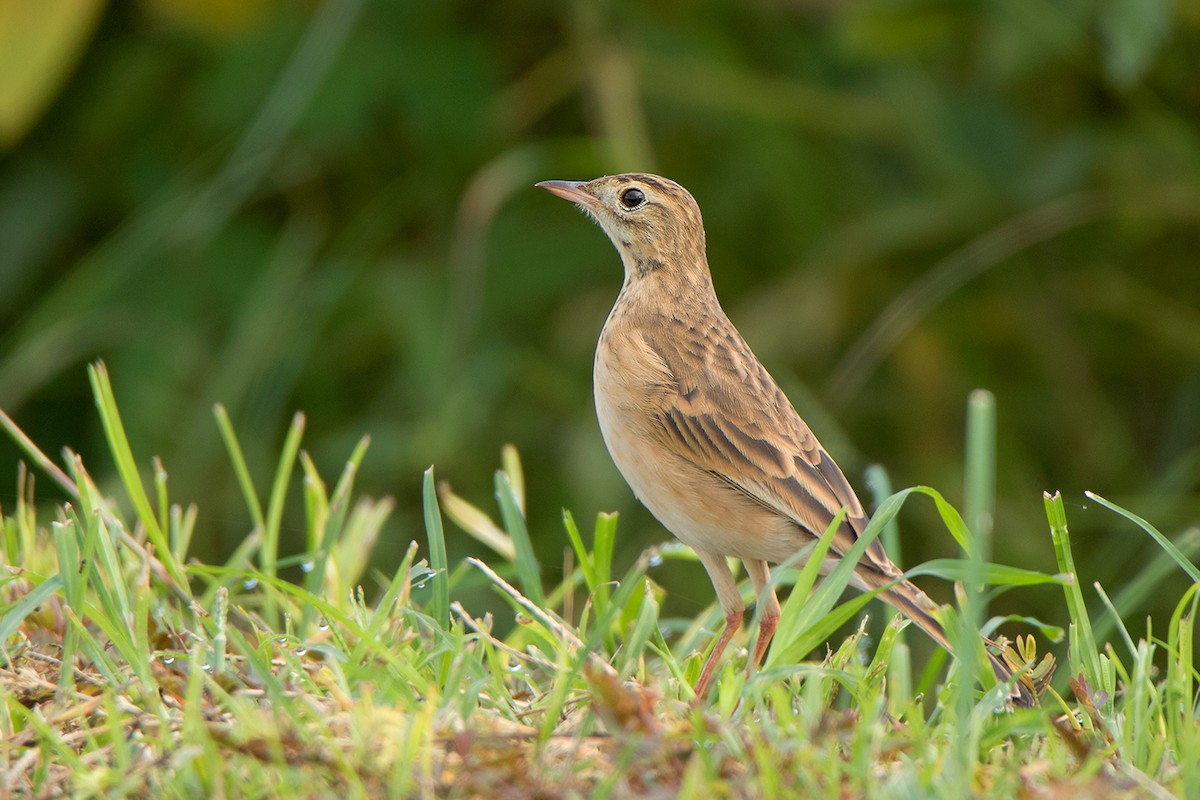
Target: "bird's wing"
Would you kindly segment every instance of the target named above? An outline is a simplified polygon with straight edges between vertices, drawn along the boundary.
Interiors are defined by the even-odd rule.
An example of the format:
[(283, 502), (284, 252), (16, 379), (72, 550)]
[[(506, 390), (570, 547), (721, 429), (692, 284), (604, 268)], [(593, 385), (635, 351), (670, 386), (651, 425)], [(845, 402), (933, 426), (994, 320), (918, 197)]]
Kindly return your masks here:
[[(867, 515), (844, 475), (728, 320), (704, 333), (693, 328), (687, 335), (644, 336), (648, 345), (658, 354), (672, 379), (657, 406), (654, 433), (659, 443), (740, 491), (767, 508), (790, 519), (811, 536), (820, 537), (842, 507), (847, 509), (846, 521), (835, 536), (832, 548), (844, 554), (866, 527)], [(868, 548), (865, 558), (886, 574), (896, 571), (877, 539)], [(685, 354), (679, 346), (683, 340), (692, 343)]]

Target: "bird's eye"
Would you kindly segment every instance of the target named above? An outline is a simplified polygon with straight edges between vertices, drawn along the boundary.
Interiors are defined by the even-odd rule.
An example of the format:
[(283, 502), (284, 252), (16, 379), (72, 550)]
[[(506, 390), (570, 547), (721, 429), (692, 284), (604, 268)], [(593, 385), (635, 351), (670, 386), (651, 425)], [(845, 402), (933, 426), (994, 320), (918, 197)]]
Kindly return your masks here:
[(632, 210), (642, 205), (646, 199), (643, 191), (637, 188), (628, 188), (620, 194), (619, 198), (622, 205), (627, 209)]

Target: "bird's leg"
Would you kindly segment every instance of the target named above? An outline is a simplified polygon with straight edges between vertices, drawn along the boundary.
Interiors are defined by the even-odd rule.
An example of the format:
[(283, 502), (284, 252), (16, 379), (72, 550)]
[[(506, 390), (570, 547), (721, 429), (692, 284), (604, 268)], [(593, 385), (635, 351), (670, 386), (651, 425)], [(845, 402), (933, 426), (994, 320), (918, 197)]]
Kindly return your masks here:
[(708, 573), (716, 591), (720, 603), (725, 613), (725, 623), (721, 632), (713, 644), (709, 655), (705, 662), (695, 688), (696, 702), (702, 702), (717, 665), (724, 650), (741, 625), (744, 611), (744, 605), (733, 574), (723, 556), (706, 551), (696, 550), (697, 555)]
[(745, 560), (744, 564), (755, 588), (759, 623), (759, 631), (755, 648), (747, 666), (748, 678), (759, 666), (775, 632), (780, 616), (780, 606), (773, 588), (770, 584), (770, 573), (768, 563), (760, 560)]

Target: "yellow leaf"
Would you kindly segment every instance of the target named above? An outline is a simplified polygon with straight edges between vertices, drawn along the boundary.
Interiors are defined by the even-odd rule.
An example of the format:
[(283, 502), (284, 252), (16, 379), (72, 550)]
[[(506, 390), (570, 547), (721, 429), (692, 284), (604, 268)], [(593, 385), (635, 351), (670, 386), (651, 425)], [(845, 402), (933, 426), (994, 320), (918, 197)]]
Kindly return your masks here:
[(105, 0), (0, 0), (0, 148), (10, 149), (27, 133), (41, 116), (74, 68), (99, 19)]

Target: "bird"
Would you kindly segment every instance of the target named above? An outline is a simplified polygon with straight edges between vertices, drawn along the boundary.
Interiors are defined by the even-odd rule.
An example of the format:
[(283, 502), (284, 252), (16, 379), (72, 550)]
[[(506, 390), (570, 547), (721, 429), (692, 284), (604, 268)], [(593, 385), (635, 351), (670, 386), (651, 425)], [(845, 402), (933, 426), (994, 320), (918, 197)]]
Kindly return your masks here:
[[(546, 180), (534, 185), (576, 204), (603, 229), (619, 253), (625, 273), (621, 288), (599, 335), (593, 367), (594, 399), (600, 430), (613, 461), (639, 501), (679, 540), (692, 548), (710, 578), (724, 614), (724, 627), (714, 640), (693, 690), (698, 701), (704, 697), (723, 653), (742, 624), (745, 606), (728, 558), (741, 560), (757, 595), (759, 633), (746, 669), (751, 672), (759, 666), (779, 622), (780, 606), (770, 579), (770, 565), (787, 561), (817, 541), (841, 511), (845, 515), (819, 570), (826, 575), (864, 532), (869, 517), (845, 476), (726, 315), (716, 296), (707, 259), (705, 229), (697, 201), (681, 184), (655, 174), (626, 173), (582, 181)], [(853, 571), (851, 585), (864, 592), (883, 588), (879, 596), (914, 622), (943, 648), (953, 651), (945, 630), (937, 617), (938, 604), (902, 575), (877, 538), (868, 546)], [(1030, 691), (1017, 679), (1009, 689), (1010, 701), (1022, 707), (1036, 704)], [(1012, 681), (1012, 670), (990, 650), (987, 655), (999, 682)]]

